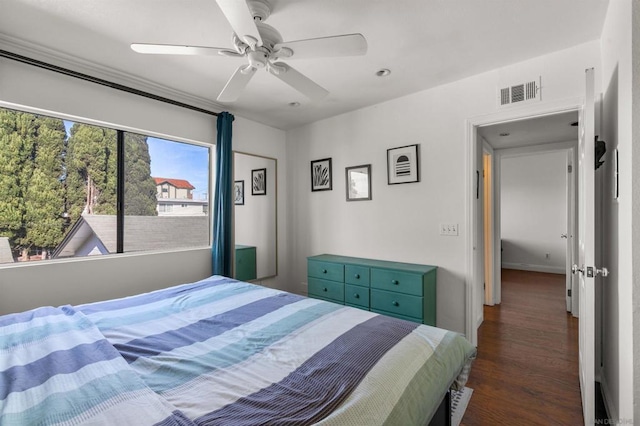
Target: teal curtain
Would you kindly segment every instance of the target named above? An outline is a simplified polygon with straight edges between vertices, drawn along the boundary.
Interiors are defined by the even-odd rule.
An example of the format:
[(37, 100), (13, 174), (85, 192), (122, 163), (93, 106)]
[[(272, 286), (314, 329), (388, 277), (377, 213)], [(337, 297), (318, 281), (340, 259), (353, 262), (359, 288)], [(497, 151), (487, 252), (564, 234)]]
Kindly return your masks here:
[(232, 199), (233, 170), (232, 137), (232, 123), (235, 117), (227, 112), (223, 112), (218, 115), (217, 119), (216, 172), (214, 203), (212, 207), (213, 215), (212, 274), (231, 277), (233, 272), (232, 265)]

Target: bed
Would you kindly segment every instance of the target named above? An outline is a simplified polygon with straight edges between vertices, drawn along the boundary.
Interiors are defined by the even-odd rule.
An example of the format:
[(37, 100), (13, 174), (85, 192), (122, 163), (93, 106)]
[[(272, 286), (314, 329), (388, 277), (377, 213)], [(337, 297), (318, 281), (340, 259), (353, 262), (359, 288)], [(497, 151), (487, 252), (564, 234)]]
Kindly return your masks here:
[(426, 425), (432, 420), (450, 389), (463, 387), (476, 349), (457, 333), (214, 275), (204, 280), (125, 298), (76, 306), (45, 307), (0, 318), (0, 425), (42, 424), (227, 425), (311, 425)]

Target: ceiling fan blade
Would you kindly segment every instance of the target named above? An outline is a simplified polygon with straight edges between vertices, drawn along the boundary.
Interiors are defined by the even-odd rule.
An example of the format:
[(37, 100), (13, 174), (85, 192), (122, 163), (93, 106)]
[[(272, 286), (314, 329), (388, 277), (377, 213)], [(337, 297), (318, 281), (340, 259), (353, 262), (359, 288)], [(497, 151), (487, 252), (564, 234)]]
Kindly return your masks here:
[(280, 62), (275, 62), (273, 67), (269, 69), (270, 72), (284, 82), (308, 97), (313, 100), (318, 100), (323, 98), (328, 95), (329, 92), (296, 70), (284, 63)]
[(251, 12), (247, 4), (246, 0), (216, 0), (217, 3), (236, 35), (243, 41), (250, 46), (262, 46), (262, 40), (257, 27), (255, 23)]
[(238, 67), (216, 99), (221, 102), (232, 102), (236, 100), (256, 72), (256, 68), (246, 65)]
[[(357, 56), (366, 54), (367, 50), (367, 40), (360, 34), (343, 35), (279, 43), (274, 46), (274, 50), (283, 58), (288, 57), (285, 49), (289, 49), (293, 53), (289, 56), (293, 59), (300, 59), (322, 57)], [(278, 50), (282, 50), (282, 55)]]
[(182, 55), (217, 55), (221, 52), (225, 52), (231, 49), (227, 49), (214, 47), (179, 45), (133, 43), (131, 45), (131, 49), (139, 53), (148, 54)]

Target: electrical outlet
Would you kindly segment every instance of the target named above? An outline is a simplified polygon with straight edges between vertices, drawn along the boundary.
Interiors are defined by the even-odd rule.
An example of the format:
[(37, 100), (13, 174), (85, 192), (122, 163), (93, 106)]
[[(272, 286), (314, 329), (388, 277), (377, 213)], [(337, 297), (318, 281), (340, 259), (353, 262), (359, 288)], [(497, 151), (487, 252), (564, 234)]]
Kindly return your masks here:
[(440, 224), (440, 235), (447, 236), (458, 236), (458, 224)]

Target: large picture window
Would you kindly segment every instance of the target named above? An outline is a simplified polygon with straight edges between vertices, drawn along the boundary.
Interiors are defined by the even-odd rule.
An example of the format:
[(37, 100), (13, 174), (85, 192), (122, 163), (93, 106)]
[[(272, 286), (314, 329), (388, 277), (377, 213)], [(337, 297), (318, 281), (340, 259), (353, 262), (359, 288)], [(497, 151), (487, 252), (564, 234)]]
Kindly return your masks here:
[(7, 109), (0, 108), (0, 263), (20, 262), (125, 252), (177, 249), (209, 245), (209, 221), (208, 214), (210, 148), (166, 140), (138, 134)]

